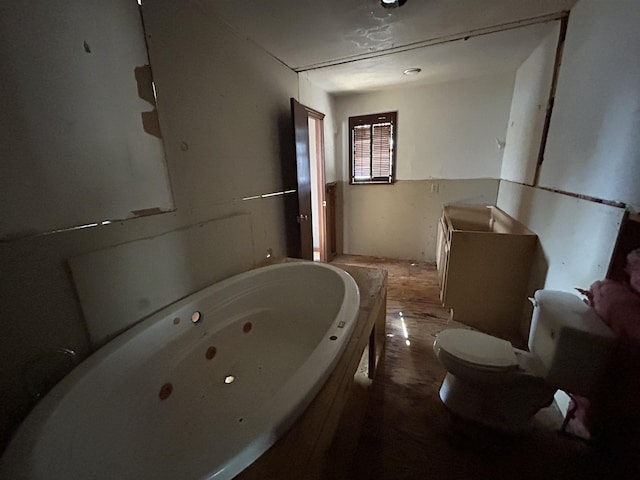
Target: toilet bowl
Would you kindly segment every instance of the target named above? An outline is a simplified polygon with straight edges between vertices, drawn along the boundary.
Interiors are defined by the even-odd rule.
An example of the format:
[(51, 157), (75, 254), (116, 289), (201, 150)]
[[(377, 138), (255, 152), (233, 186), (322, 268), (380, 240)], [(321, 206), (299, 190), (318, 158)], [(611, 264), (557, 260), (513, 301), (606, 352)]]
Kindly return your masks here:
[(534, 310), (528, 343), (529, 351), (517, 349), (508, 341), (469, 329), (448, 329), (438, 333), (433, 346), (435, 354), (447, 372), (439, 393), (440, 398), (450, 411), (463, 418), (501, 430), (518, 430), (526, 427), (539, 409), (551, 404), (555, 391), (561, 389), (586, 396), (597, 386), (614, 343), (613, 333), (581, 299), (570, 293), (545, 290), (539, 290), (534, 296)]
[(453, 412), (462, 417), (485, 425), (503, 430), (511, 430), (522, 429), (528, 425), (532, 416), (541, 408), (549, 405), (552, 401), (556, 389), (548, 385), (539, 374), (540, 368), (534, 356), (528, 352), (515, 349), (510, 342), (477, 331), (462, 329), (449, 329), (440, 333), (433, 344), (437, 357), (448, 372), (438, 393), (443, 403)]

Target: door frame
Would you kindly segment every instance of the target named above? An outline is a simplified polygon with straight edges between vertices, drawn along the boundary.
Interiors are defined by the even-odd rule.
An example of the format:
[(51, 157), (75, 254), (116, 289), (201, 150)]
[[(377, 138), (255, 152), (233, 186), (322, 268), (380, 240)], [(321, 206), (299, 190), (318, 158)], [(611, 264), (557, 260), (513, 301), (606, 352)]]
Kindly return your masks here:
[[(327, 246), (326, 215), (325, 182), (324, 141), (324, 114), (313, 110), (308, 113), (309, 119), (314, 119), (315, 133), (315, 151), (312, 158), (310, 155), (310, 168), (315, 167), (316, 181), (315, 192), (319, 215), (317, 219), (318, 227), (319, 261), (326, 262), (328, 258)], [(312, 195), (314, 192), (314, 185), (312, 185)]]
[[(291, 97), (291, 109), (293, 118), (297, 173), (298, 209), (297, 215), (300, 231), (300, 257), (309, 260), (313, 260), (314, 241), (313, 234), (313, 218), (311, 204), (311, 195), (315, 193), (318, 200), (318, 229), (320, 253), (320, 261), (326, 262), (327, 258), (326, 225), (324, 171), (324, 114), (300, 103), (295, 99)], [(311, 186), (310, 177), (311, 159), (309, 129), (310, 118), (314, 120), (315, 128), (315, 150), (314, 154), (316, 171), (316, 178), (315, 185)]]

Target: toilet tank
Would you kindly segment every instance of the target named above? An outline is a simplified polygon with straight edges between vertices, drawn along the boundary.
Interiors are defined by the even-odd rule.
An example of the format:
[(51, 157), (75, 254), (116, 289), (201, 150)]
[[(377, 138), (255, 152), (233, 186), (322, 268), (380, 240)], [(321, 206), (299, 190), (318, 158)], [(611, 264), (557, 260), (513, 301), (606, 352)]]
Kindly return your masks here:
[(541, 362), (541, 373), (549, 385), (575, 394), (588, 395), (593, 391), (604, 372), (606, 364), (615, 344), (614, 334), (595, 312), (577, 296), (571, 293), (548, 290), (538, 290), (534, 297), (534, 309), (528, 343), (529, 349)]

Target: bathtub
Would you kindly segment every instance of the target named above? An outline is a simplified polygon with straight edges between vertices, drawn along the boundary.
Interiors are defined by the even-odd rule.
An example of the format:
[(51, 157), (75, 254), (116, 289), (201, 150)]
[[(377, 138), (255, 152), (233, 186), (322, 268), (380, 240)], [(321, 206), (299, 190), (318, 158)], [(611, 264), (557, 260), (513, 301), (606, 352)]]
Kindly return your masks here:
[(359, 290), (354, 280), (345, 272), (330, 265), (295, 261), (252, 270), (206, 288), (166, 308), (123, 333), (80, 364), (39, 403), (18, 430), (0, 462), (0, 479), (120, 479), (231, 479), (268, 449), (306, 408), (331, 373), (352, 333), (359, 307)]

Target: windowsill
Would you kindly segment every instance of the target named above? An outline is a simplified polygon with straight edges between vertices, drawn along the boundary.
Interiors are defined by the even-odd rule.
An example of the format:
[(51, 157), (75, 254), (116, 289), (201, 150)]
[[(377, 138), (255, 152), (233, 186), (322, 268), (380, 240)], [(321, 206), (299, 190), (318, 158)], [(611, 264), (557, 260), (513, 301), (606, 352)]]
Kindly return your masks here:
[(349, 182), (350, 185), (392, 185), (396, 182), (394, 181), (390, 182), (384, 181), (368, 181), (366, 182)]

